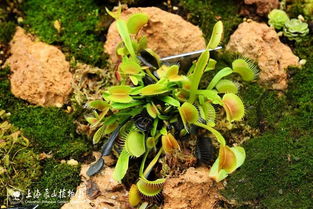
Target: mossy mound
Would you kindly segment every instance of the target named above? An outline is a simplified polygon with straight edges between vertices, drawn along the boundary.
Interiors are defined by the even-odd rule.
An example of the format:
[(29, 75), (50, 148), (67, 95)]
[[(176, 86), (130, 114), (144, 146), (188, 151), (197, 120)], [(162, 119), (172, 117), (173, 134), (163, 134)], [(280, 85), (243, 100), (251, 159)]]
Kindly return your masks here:
[(96, 27), (101, 24), (99, 12), (99, 9), (94, 0), (28, 0), (24, 5), (25, 19), (24, 23), (28, 26), (29, 30), (39, 36), (42, 41), (52, 44), (61, 45), (64, 52), (69, 52), (77, 59), (89, 64), (101, 66), (105, 65), (106, 61), (106, 57), (104, 53), (102, 40), (104, 39), (103, 31), (106, 29), (104, 27)]
[(279, 95), (279, 92), (274, 91), (265, 89), (261, 87), (256, 83), (244, 83), (240, 91), (240, 96), (242, 97), (245, 104), (245, 117), (248, 125), (255, 128), (259, 128), (263, 130), (266, 129), (275, 128), (283, 113), (283, 111), (286, 106), (286, 98), (283, 94)]
[(64, 158), (70, 156), (74, 158), (79, 158), (81, 154), (88, 151), (88, 145), (80, 136), (79, 138), (75, 132), (76, 128), (71, 115), (67, 114), (62, 110), (55, 108), (50, 108), (34, 107), (28, 106), (28, 107), (19, 108), (18, 112), (12, 114), (10, 121), (16, 126), (21, 128), (26, 136), (34, 140), (36, 144), (37, 149), (42, 152), (53, 152), (57, 158)]
[(209, 39), (214, 25), (218, 20), (222, 20), (224, 25), (224, 43), (227, 43), (230, 35), (242, 21), (238, 14), (239, 8), (239, 3), (233, 0), (225, 0), (221, 1), (211, 0), (178, 0), (179, 4), (185, 9), (188, 14), (187, 16), (190, 21), (195, 24), (200, 26), (204, 34), (206, 39)]
[(223, 193), (229, 199), (235, 199), (240, 203), (249, 203), (256, 204), (263, 208), (283, 209), (288, 208), (310, 208), (312, 204), (313, 186), (312, 188), (313, 176), (312, 170), (313, 166), (313, 160), (311, 156), (313, 152), (313, 137), (307, 136), (295, 139), (282, 131), (268, 133), (260, 137), (255, 138), (249, 141), (245, 145), (248, 158), (242, 168), (233, 175), (229, 177), (228, 183), (226, 189)]
[[(32, 198), (28, 201), (33, 201), (38, 203), (40, 209), (59, 209), (63, 204), (69, 200), (71, 196), (75, 194), (76, 188), (80, 182), (80, 178), (79, 174), (80, 170), (80, 166), (71, 166), (65, 163), (63, 164), (57, 162), (53, 160), (48, 160), (43, 168), (44, 173), (40, 180), (34, 184), (31, 190), (33, 193)], [(37, 196), (33, 195), (37, 192)]]
[[(244, 96), (244, 100), (249, 104), (262, 107), (255, 111), (256, 118), (260, 115), (264, 115), (263, 120), (270, 125), (265, 128), (262, 135), (250, 140), (244, 144), (247, 154), (247, 158), (242, 168), (229, 177), (227, 185), (223, 193), (228, 199), (234, 199), (241, 205), (251, 205), (248, 207), (255, 208), (283, 209), (287, 208), (308, 209), (312, 207), (313, 203), (313, 162), (312, 158), (313, 150), (313, 139), (312, 135), (313, 117), (313, 105), (312, 101), (313, 81), (313, 62), (310, 57), (313, 57), (313, 37), (308, 37), (307, 40), (296, 44), (295, 52), (300, 58), (304, 58), (308, 61), (302, 69), (289, 69), (290, 76), (289, 87), (284, 97), (273, 97), (273, 95), (262, 96), (258, 100), (258, 87), (250, 88), (249, 86), (243, 94), (247, 94), (250, 90), (249, 96)], [(254, 117), (249, 114), (247, 117)]]
[(19, 129), (8, 123), (7, 118), (8, 114), (4, 111), (0, 110), (0, 175), (0, 200), (4, 202), (5, 198), (7, 197), (7, 193), (16, 192), (14, 191), (25, 192), (29, 188), (32, 183), (40, 177), (41, 173), (41, 166), (39, 160), (39, 155), (35, 153), (29, 142), (29, 140), (22, 135)]

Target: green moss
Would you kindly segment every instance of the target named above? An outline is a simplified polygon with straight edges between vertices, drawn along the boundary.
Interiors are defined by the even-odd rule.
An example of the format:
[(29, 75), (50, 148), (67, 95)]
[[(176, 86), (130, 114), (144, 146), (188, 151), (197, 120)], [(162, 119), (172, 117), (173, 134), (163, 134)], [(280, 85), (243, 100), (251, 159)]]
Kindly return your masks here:
[[(33, 32), (40, 37), (40, 39), (50, 44), (62, 45), (62, 50), (66, 52), (70, 52), (76, 59), (81, 60), (89, 64), (101, 66), (105, 64), (106, 57), (103, 50), (103, 44), (101, 41), (105, 28), (98, 29), (97, 26), (100, 22), (99, 9), (93, 0), (29, 0), (24, 4), (25, 20), (25, 24), (29, 26), (30, 31)], [(54, 25), (57, 20), (61, 27), (59, 33)]]
[(207, 40), (212, 32), (212, 29), (217, 20), (218, 19), (222, 19), (224, 26), (224, 43), (227, 43), (230, 35), (234, 30), (237, 26), (242, 21), (238, 14), (239, 6), (238, 2), (231, 0), (215, 1), (217, 0), (179, 0), (181, 6), (189, 13), (187, 18), (195, 24), (200, 26)]
[(25, 138), (17, 128), (8, 123), (6, 118), (7, 114), (0, 110), (0, 176), (0, 199), (3, 203), (7, 195), (7, 190), (20, 191), (25, 192), (31, 185), (34, 181), (38, 179), (41, 174), (41, 167), (39, 161), (39, 155), (35, 153), (33, 149), (30, 147), (28, 139)]
[(311, 155), (313, 152), (313, 138), (309, 136), (298, 138), (294, 138), (281, 131), (274, 131), (248, 141), (245, 145), (248, 158), (242, 168), (229, 178), (227, 187), (222, 193), (229, 199), (234, 199), (242, 204), (246, 202), (253, 202), (263, 208), (283, 209), (288, 208), (310, 208), (312, 204), (313, 187), (309, 182), (313, 182), (313, 171), (312, 173), (313, 161)]
[(67, 114), (62, 109), (54, 108), (45, 108), (32, 106), (25, 102), (13, 96), (10, 91), (10, 84), (7, 78), (9, 69), (0, 70), (0, 108), (6, 110), (11, 113), (10, 122), (16, 126), (22, 129), (23, 133), (35, 143), (37, 151), (42, 152), (52, 152), (58, 158), (64, 158), (68, 157), (79, 158), (84, 152), (88, 152), (90, 145), (81, 137), (76, 134), (76, 128), (74, 122), (74, 115)]
[(14, 22), (10, 21), (6, 22), (0, 22), (0, 43), (4, 43), (4, 44), (8, 43), (11, 39), (12, 37), (15, 32), (15, 30), (16, 26)]
[[(247, 154), (247, 160), (239, 171), (230, 176), (227, 186), (223, 194), (229, 199), (233, 199), (237, 200), (239, 204), (250, 204), (252, 208), (273, 208), (277, 209), (292, 208), (303, 209), (312, 207), (313, 185), (313, 162), (312, 158), (313, 148), (312, 128), (313, 124), (313, 105), (312, 101), (313, 81), (313, 62), (311, 58), (313, 57), (313, 37), (307, 37), (307, 41), (300, 43), (296, 43), (295, 53), (301, 58), (307, 59), (306, 65), (301, 69), (293, 68), (289, 70), (289, 86), (285, 97), (280, 98), (275, 96), (274, 92), (266, 95), (260, 101), (267, 101), (264, 106), (254, 113), (264, 115), (264, 119), (272, 124), (273, 130), (268, 130), (261, 136), (250, 140), (244, 144)], [(247, 96), (243, 95), (243, 101), (253, 104), (255, 95), (259, 94), (259, 89), (248, 86), (244, 93), (251, 92)], [(251, 116), (247, 114), (247, 119)]]
[(8, 75), (9, 75), (10, 70), (8, 67), (4, 69), (0, 69), (0, 109), (3, 109), (9, 112), (13, 112), (15, 108), (16, 108), (22, 104), (23, 102), (20, 100), (14, 97), (10, 91), (10, 83), (8, 79)]
[(274, 128), (284, 112), (286, 105), (286, 100), (285, 96), (279, 96), (277, 91), (266, 90), (258, 85), (257, 83), (244, 83), (240, 90), (240, 94), (244, 102), (245, 106), (246, 115), (245, 117), (247, 121), (248, 125), (249, 125), (255, 128), (259, 128), (263, 129), (266, 128)]
[(82, 152), (87, 152), (89, 147), (87, 143), (74, 132), (76, 128), (71, 115), (65, 113), (64, 111), (57, 108), (52, 108), (32, 107), (27, 107), (19, 108), (18, 112), (12, 114), (10, 121), (16, 126), (21, 128), (26, 136), (32, 138), (35, 142), (39, 151), (49, 152), (52, 151), (58, 158), (62, 158), (71, 156), (75, 158), (79, 157)]
[[(33, 185), (32, 191), (34, 192), (39, 191), (41, 194), (41, 196), (35, 199), (33, 195), (33, 201), (37, 201), (39, 205), (39, 208), (44, 209), (59, 209), (64, 202), (66, 202), (70, 199), (71, 193), (75, 193), (76, 188), (80, 182), (80, 175), (79, 177), (80, 167), (78, 166), (71, 166), (67, 164), (60, 164), (53, 160), (48, 160), (45, 164), (44, 169), (44, 173), (40, 180)], [(44, 195), (48, 193), (50, 197)], [(54, 193), (57, 196), (52, 197)]]

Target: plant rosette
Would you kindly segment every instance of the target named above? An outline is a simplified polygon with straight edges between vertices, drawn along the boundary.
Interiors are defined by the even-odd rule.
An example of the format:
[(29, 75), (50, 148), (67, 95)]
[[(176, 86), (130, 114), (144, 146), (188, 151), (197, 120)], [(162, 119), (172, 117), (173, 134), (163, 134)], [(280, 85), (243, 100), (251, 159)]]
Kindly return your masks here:
[[(256, 73), (255, 67), (244, 59), (237, 59), (233, 61), (232, 66), (221, 69), (214, 75), (206, 88), (199, 88), (199, 84), (204, 73), (215, 70), (216, 60), (210, 58), (209, 50), (217, 47), (221, 41), (223, 34), (223, 24), (219, 20), (215, 25), (209, 42), (206, 49), (192, 65), (188, 72), (181, 72), (179, 65), (170, 65), (161, 62), (157, 54), (147, 47), (147, 38), (136, 36), (142, 27), (148, 23), (149, 19), (147, 14), (133, 14), (127, 21), (120, 19), (121, 7), (115, 12), (107, 11), (110, 15), (116, 19), (116, 26), (122, 40), (115, 51), (120, 57), (120, 62), (117, 73), (120, 81), (119, 85), (109, 87), (103, 95), (104, 100), (97, 100), (89, 103), (88, 107), (92, 109), (93, 113), (85, 117), (91, 126), (99, 127), (93, 137), (93, 143), (98, 143), (102, 138), (107, 138), (101, 150), (102, 156), (110, 155), (113, 149), (118, 156), (113, 177), (120, 182), (125, 176), (128, 170), (130, 157), (142, 159), (139, 171), (139, 180), (131, 186), (129, 194), (129, 202), (134, 207), (154, 200), (160, 196), (166, 178), (151, 179), (153, 169), (162, 155), (170, 155), (180, 151), (180, 138), (189, 134), (192, 127), (197, 127), (205, 129), (213, 134), (220, 147), (219, 154), (208, 175), (216, 181), (221, 181), (243, 164), (245, 157), (245, 151), (241, 146), (230, 147), (220, 132), (215, 129), (216, 107), (220, 106), (226, 111), (226, 119), (230, 122), (241, 120), (244, 116), (244, 106), (238, 94), (238, 84), (231, 79), (231, 75), (240, 77), (245, 81), (251, 81), (255, 79)], [(103, 157), (96, 162), (89, 167), (88, 174), (93, 175), (103, 167)], [(199, 158), (205, 158), (210, 149), (202, 146)], [(146, 164), (147, 159), (152, 160)]]

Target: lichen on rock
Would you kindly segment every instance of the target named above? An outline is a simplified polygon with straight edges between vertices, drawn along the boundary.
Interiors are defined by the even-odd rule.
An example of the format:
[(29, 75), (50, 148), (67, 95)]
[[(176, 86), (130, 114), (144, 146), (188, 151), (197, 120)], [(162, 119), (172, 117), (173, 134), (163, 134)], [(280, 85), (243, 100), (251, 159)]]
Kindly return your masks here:
[(72, 90), (71, 84), (72, 80), (72, 75), (69, 71), (69, 63), (65, 60), (65, 56), (57, 47), (46, 44), (42, 42), (36, 42), (33, 37), (25, 32), (22, 28), (18, 27), (16, 32), (10, 44), (12, 55), (7, 59), (6, 64), (10, 66), (12, 73), (10, 77), (12, 93), (17, 97), (27, 100), (28, 102), (42, 106), (62, 106), (66, 101), (68, 96)]
[(260, 69), (260, 75), (259, 73), (260, 82), (273, 89), (279, 90), (283, 90), (287, 88), (287, 74), (286, 69), (290, 66), (294, 66), (299, 67), (299, 58), (293, 54), (290, 48), (282, 43), (281, 43), (277, 34), (274, 29), (270, 27), (263, 23), (259, 23), (254, 21), (247, 21), (249, 22), (244, 22), (239, 25), (237, 30), (231, 36), (229, 43), (227, 45), (226, 49), (232, 52), (238, 53), (245, 57), (249, 58), (257, 62)]
[[(198, 27), (182, 19), (180, 16), (167, 12), (155, 7), (149, 7), (145, 8), (130, 8), (126, 10), (122, 14), (122, 19), (127, 19), (131, 14), (138, 13), (146, 13), (149, 17), (149, 21), (147, 25), (143, 27), (138, 36), (146, 36), (148, 41), (148, 47), (155, 51), (158, 55), (162, 57), (167, 56), (198, 50), (205, 48), (206, 44), (201, 31)], [(107, 36), (107, 40), (104, 47), (106, 51), (109, 55), (112, 63), (116, 63), (117, 59), (118, 59), (115, 51), (117, 46), (121, 41), (114, 23), (109, 28)]]

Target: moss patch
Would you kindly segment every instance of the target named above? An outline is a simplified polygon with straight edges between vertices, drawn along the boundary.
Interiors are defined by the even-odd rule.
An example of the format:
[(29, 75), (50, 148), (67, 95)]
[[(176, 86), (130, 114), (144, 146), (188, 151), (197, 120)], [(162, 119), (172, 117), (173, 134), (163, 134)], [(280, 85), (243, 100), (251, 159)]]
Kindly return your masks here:
[(313, 187), (312, 187), (313, 177), (312, 169), (313, 165), (313, 159), (310, 157), (313, 152), (313, 138), (308, 136), (296, 139), (291, 136), (286, 135), (283, 131), (278, 132), (271, 132), (251, 140), (245, 144), (248, 158), (242, 168), (229, 178), (228, 184), (224, 193), (228, 199), (236, 199), (240, 203), (249, 202), (253, 202), (259, 205), (263, 208), (274, 208), (278, 209), (291, 208), (310, 208), (312, 204)]
[(15, 32), (15, 30), (16, 26), (14, 22), (10, 21), (6, 22), (0, 22), (0, 29), (1, 27), (0, 34), (0, 43), (4, 43), (5, 44), (9, 42), (13, 36), (13, 35)]
[[(301, 69), (289, 69), (290, 76), (289, 87), (285, 97), (278, 98), (271, 95), (264, 96), (264, 101), (269, 102), (259, 110), (255, 111), (255, 114), (264, 114), (264, 118), (274, 129), (266, 129), (262, 136), (252, 139), (244, 144), (247, 154), (247, 158), (245, 163), (239, 170), (229, 177), (227, 186), (223, 193), (228, 199), (234, 199), (240, 204), (247, 204), (254, 208), (273, 208), (278, 209), (293, 208), (302, 209), (311, 208), (313, 203), (312, 199), (313, 195), (313, 162), (312, 158), (313, 148), (312, 125), (313, 127), (313, 105), (312, 101), (313, 81), (313, 62), (311, 59), (313, 56), (313, 37), (307, 39), (307, 40), (296, 44), (295, 52), (301, 58), (307, 59), (307, 64)], [(245, 93), (250, 92), (243, 100), (252, 104), (254, 103), (262, 107), (262, 104), (253, 100), (253, 95), (258, 93), (259, 89), (249, 87)]]
[(279, 92), (271, 91), (272, 90), (267, 90), (261, 87), (256, 83), (247, 83), (245, 82), (240, 90), (240, 95), (244, 101), (245, 107), (245, 117), (247, 124), (255, 128), (259, 128), (263, 130), (276, 127), (277, 123), (280, 119), (286, 106), (286, 99), (284, 95), (279, 95)]
[(99, 9), (94, 0), (29, 0), (24, 4), (25, 20), (25, 24), (29, 26), (30, 31), (33, 32), (40, 37), (40, 39), (50, 44), (61, 45), (63, 51), (71, 53), (76, 59), (81, 60), (86, 63), (101, 66), (105, 64), (106, 56), (104, 55), (102, 39), (104, 39), (103, 31), (106, 29), (104, 28), (97, 27), (100, 23)]
[(179, 0), (180, 5), (188, 12), (187, 16), (189, 20), (195, 24), (200, 26), (204, 34), (206, 39), (209, 39), (214, 25), (218, 20), (222, 20), (224, 25), (224, 43), (227, 43), (230, 35), (235, 29), (242, 21), (238, 14), (239, 8), (239, 3), (233, 0), (225, 0), (221, 1), (211, 0)]
[(63, 158), (71, 156), (71, 157), (76, 158), (80, 157), (81, 153), (88, 151), (88, 145), (82, 138), (78, 137), (75, 131), (76, 128), (71, 115), (65, 113), (61, 110), (56, 108), (28, 107), (24, 107), (19, 109), (17, 113), (13, 113), (9, 120), (15, 125), (23, 130), (24, 134), (34, 140), (37, 145), (38, 150), (41, 151), (48, 152), (52, 151), (57, 158)]
[(39, 161), (39, 155), (35, 153), (33, 149), (30, 147), (29, 140), (24, 137), (19, 130), (7, 121), (7, 114), (2, 110), (0, 110), (0, 176), (0, 198), (1, 202), (5, 202), (5, 199), (8, 191), (17, 191), (24, 192), (31, 185), (33, 181), (37, 180), (41, 174), (41, 167)]
[(63, 204), (69, 200), (71, 195), (75, 194), (76, 188), (80, 182), (80, 175), (79, 177), (80, 167), (78, 166), (72, 166), (65, 164), (60, 164), (53, 160), (48, 160), (45, 164), (44, 169), (44, 173), (42, 177), (39, 181), (35, 183), (33, 189), (32, 187), (32, 192), (36, 193), (37, 192), (42, 193), (38, 198), (34, 198), (34, 194), (32, 200), (37, 202), (39, 204), (39, 208), (44, 209), (59, 209), (61, 206)]

